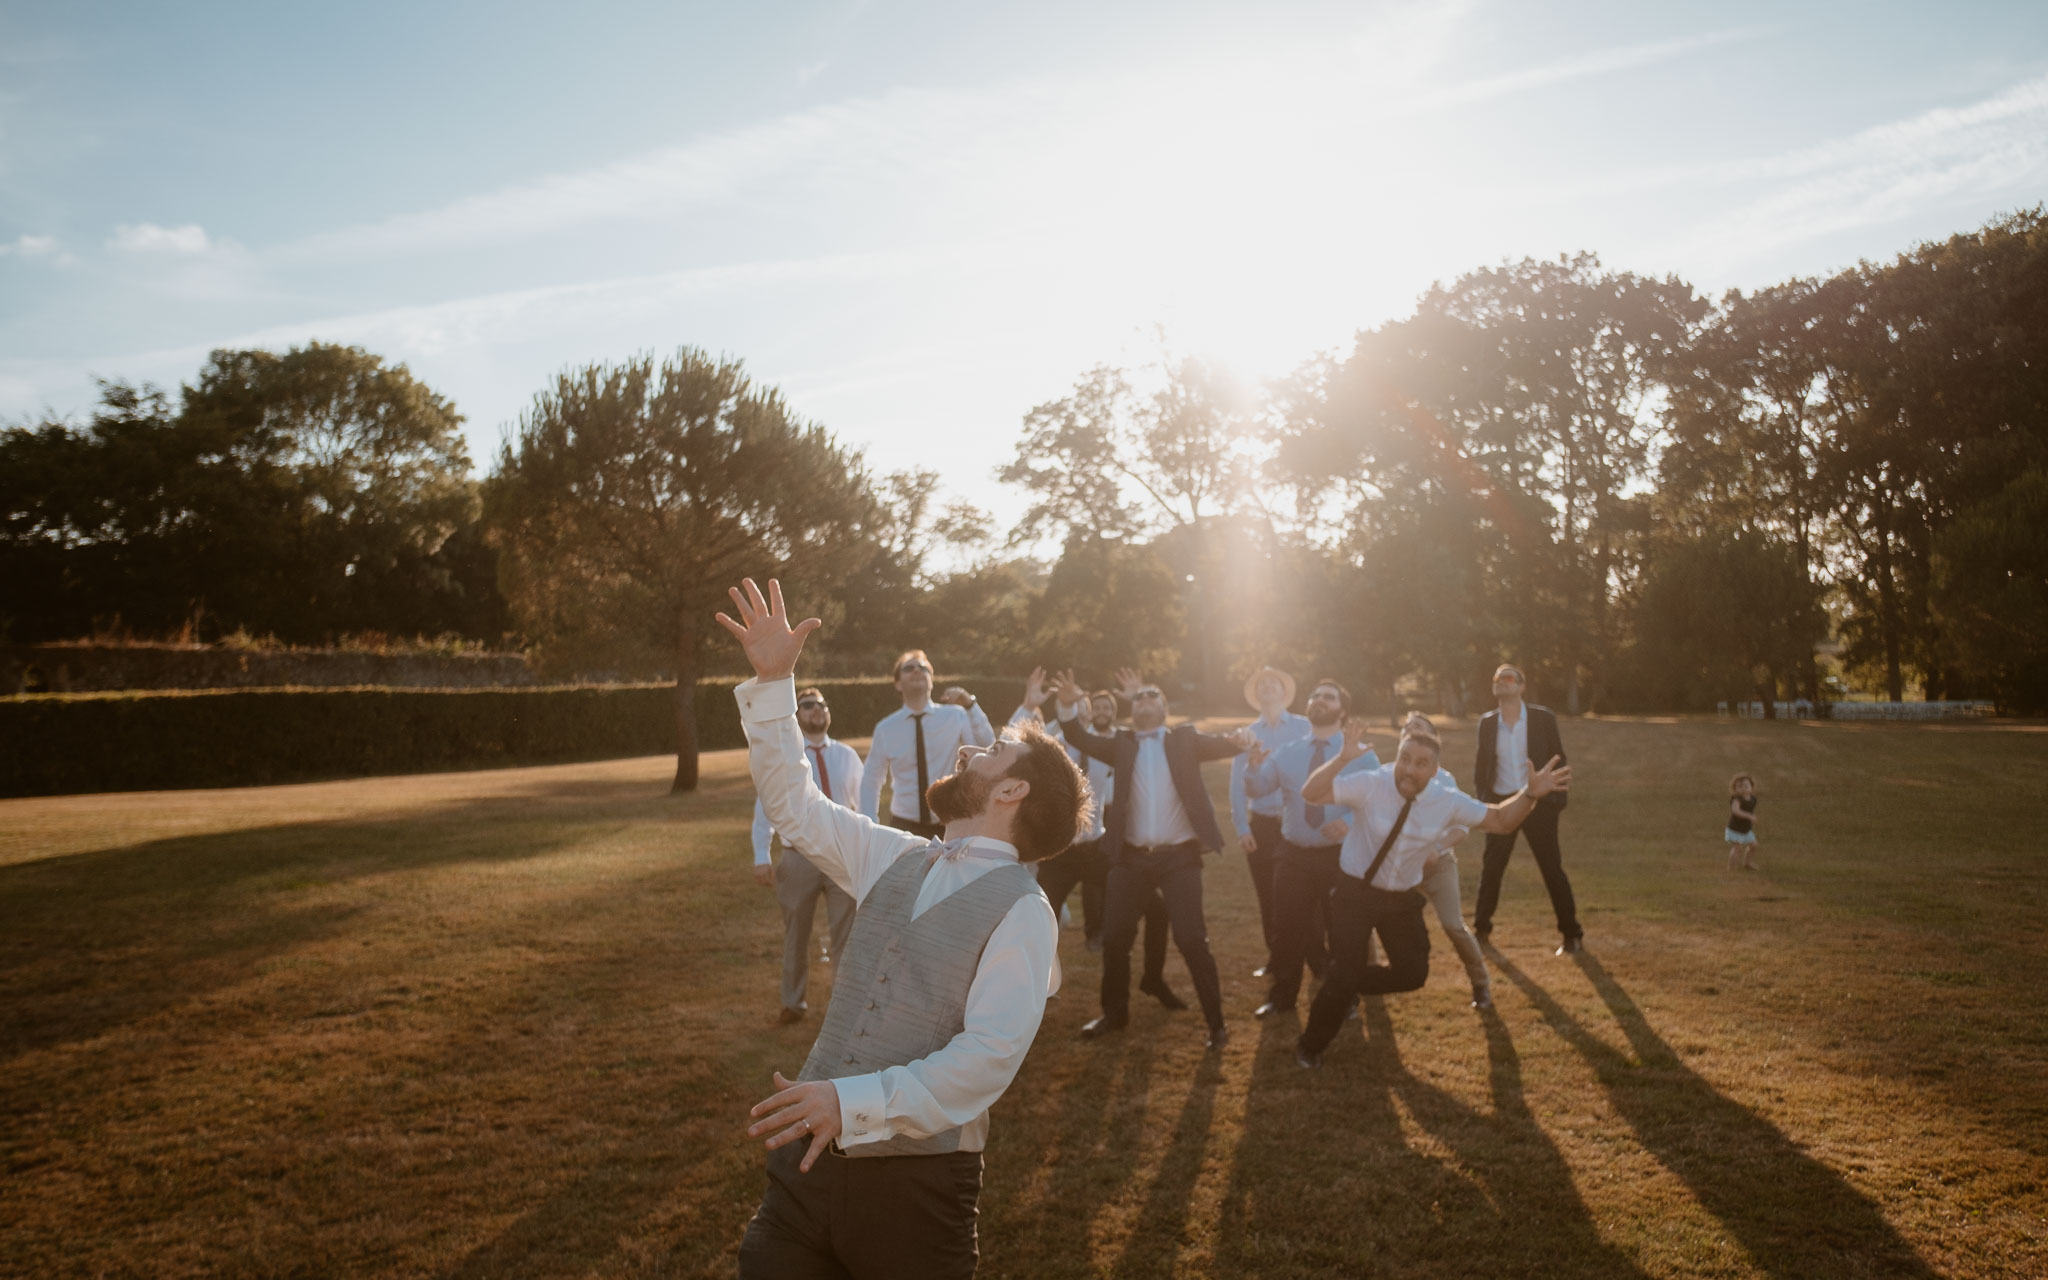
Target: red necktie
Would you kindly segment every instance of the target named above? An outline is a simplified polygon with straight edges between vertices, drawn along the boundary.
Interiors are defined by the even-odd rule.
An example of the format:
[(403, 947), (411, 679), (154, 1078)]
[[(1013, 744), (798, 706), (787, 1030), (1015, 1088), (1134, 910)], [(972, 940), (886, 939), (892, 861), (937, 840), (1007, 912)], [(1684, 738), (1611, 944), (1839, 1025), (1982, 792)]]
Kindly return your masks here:
[(830, 799), (831, 793), (829, 776), (822, 753), (822, 747), (812, 746), (808, 748), (814, 757), (815, 767), (819, 789)]

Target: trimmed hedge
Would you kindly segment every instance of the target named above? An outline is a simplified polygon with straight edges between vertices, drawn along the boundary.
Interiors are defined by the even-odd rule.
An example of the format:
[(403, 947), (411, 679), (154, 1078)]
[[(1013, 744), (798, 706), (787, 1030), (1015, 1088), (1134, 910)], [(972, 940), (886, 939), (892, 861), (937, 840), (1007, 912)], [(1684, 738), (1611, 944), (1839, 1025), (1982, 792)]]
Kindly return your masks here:
[[(569, 762), (673, 753), (673, 685), (620, 685), (496, 690), (302, 689), (38, 695), (0, 699), (0, 796), (237, 786), (346, 777)], [(861, 738), (901, 702), (887, 679), (815, 681), (833, 705), (835, 735)], [(718, 750), (745, 745), (729, 678), (699, 682), (695, 704), (700, 750)], [(1021, 692), (1015, 680), (953, 679), (975, 692), (1000, 728)]]

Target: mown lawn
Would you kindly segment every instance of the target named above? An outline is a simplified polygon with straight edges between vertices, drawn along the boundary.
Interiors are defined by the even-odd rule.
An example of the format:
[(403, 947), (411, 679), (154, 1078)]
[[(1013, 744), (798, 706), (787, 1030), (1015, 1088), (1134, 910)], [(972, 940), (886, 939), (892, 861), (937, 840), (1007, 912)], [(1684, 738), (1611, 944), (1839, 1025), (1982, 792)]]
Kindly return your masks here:
[[(2033, 728), (1605, 721), (1565, 726), (1578, 780), (1563, 836), (1589, 939), (1583, 960), (1558, 960), (1534, 863), (1519, 853), (1495, 936), (1497, 1013), (1479, 1016), (1439, 934), (1425, 991), (1370, 1004), (1313, 1074), (1292, 1065), (1293, 1024), (1259, 1025), (1255, 911), (1240, 857), (1210, 865), (1209, 916), (1237, 1039), (1220, 1058), (1202, 1052), (1199, 1016), (1135, 1004), (1133, 1031), (1104, 1045), (1078, 1042), (1099, 971), (1075, 928), (1062, 937), (1067, 986), (994, 1124), (982, 1218), (984, 1276), (2010, 1276), (2048, 1274), (2048, 950), (2042, 932), (2048, 734)], [(708, 757), (701, 793), (670, 800), (663, 759), (261, 789), (0, 801), (0, 1272), (10, 1276), (609, 1276), (726, 1274), (762, 1181), (742, 1120), (776, 1068), (795, 1069), (817, 1025), (774, 1026), (779, 929), (772, 897), (746, 874), (751, 791), (737, 752)], [(1739, 766), (1760, 777), (1763, 872), (1731, 877), (1718, 840), (1726, 776)], [(1452, 724), (1447, 761), (1470, 772), (1471, 727)], [(1477, 886), (1478, 839), (1464, 849), (1467, 903)]]

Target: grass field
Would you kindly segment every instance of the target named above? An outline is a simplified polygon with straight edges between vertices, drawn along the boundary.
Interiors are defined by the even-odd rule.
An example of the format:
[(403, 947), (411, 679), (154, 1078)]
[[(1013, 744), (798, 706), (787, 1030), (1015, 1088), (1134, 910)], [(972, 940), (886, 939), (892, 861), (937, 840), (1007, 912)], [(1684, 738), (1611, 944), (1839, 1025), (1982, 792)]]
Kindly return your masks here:
[[(1066, 987), (994, 1122), (981, 1220), (984, 1276), (2048, 1276), (2048, 947), (2042, 933), (2048, 733), (2031, 728), (1608, 721), (1566, 725), (1578, 782), (1562, 830), (1590, 949), (1560, 961), (1533, 862), (1518, 852), (1495, 936), (1496, 1013), (1479, 1016), (1440, 934), (1424, 991), (1370, 1003), (1312, 1074), (1292, 1064), (1293, 1024), (1259, 1025), (1255, 910), (1241, 857), (1210, 862), (1209, 919), (1237, 1039), (1221, 1057), (1203, 1053), (1199, 1017), (1137, 1001), (1130, 1034), (1094, 1045), (1073, 1034), (1095, 1011), (1096, 958), (1065, 932)], [(707, 757), (702, 792), (670, 800), (665, 759), (260, 789), (0, 801), (0, 1273), (10, 1276), (629, 1276), (726, 1274), (761, 1185), (761, 1154), (740, 1133), (772, 1070), (798, 1067), (818, 1024), (774, 1026), (780, 930), (772, 897), (746, 874), (751, 790), (737, 752)], [(1761, 873), (1729, 875), (1719, 840), (1726, 776), (1739, 766), (1761, 779)], [(1470, 770), (1471, 726), (1451, 724), (1446, 761)], [(1467, 903), (1477, 880), (1477, 838), (1463, 848)]]

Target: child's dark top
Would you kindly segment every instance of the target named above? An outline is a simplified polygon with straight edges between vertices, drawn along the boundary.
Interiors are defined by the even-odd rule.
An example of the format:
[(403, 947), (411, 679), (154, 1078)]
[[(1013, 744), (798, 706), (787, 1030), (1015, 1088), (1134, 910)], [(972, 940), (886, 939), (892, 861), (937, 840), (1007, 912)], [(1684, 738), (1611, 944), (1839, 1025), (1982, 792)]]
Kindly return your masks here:
[(1743, 811), (1741, 815), (1731, 814), (1727, 825), (1729, 830), (1738, 834), (1745, 834), (1753, 831), (1753, 823), (1748, 815), (1753, 815), (1756, 810), (1759, 797), (1733, 797), (1735, 805)]

